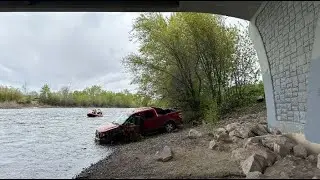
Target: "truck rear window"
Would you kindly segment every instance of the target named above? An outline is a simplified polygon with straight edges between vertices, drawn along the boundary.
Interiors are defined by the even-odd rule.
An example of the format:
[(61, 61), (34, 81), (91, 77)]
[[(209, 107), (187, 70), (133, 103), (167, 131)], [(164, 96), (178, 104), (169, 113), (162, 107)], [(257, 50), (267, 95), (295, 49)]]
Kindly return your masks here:
[(150, 111), (146, 111), (145, 113), (144, 111), (144, 117), (147, 119), (155, 117), (154, 116), (154, 112)]

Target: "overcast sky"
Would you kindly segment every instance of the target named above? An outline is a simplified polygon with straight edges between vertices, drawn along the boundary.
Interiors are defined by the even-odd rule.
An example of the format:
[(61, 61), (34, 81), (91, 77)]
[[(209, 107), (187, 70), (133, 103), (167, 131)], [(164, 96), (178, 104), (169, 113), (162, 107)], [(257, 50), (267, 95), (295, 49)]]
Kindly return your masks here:
[[(71, 89), (82, 89), (88, 86), (95, 85), (102, 85), (106, 90), (119, 91), (126, 89), (134, 90), (136, 86), (130, 85), (131, 78), (130, 75), (125, 73), (120, 61), (125, 56), (129, 53), (137, 51), (137, 45), (129, 41), (129, 32), (132, 27), (133, 19), (139, 15), (139, 13), (76, 13), (0, 13), (0, 85), (7, 85), (19, 88), (26, 82), (28, 90), (39, 90), (43, 84), (48, 83), (51, 88), (55, 90), (60, 89), (62, 86), (71, 85)], [(229, 24), (244, 23), (246, 22), (235, 18), (227, 18)]]

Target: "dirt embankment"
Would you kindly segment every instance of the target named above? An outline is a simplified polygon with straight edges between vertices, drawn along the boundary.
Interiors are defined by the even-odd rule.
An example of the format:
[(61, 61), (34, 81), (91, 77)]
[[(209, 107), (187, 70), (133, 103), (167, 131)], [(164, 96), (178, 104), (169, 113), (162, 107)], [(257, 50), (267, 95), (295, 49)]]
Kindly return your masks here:
[[(243, 112), (240, 118), (238, 113), (228, 117), (214, 126), (204, 125), (193, 128), (186, 128), (177, 132), (168, 134), (163, 134), (149, 137), (141, 141), (117, 146), (114, 154), (89, 167), (76, 176), (77, 179), (126, 178), (159, 178), (163, 179), (172, 178), (278, 178), (311, 178), (319, 174), (317, 167), (316, 155), (311, 155), (302, 148), (283, 135), (275, 135), (267, 132), (266, 125), (266, 111), (264, 106), (260, 105)], [(169, 147), (171, 152), (161, 153), (165, 146)], [(159, 161), (159, 156), (165, 156), (166, 162)], [(162, 155), (155, 155), (157, 151)]]

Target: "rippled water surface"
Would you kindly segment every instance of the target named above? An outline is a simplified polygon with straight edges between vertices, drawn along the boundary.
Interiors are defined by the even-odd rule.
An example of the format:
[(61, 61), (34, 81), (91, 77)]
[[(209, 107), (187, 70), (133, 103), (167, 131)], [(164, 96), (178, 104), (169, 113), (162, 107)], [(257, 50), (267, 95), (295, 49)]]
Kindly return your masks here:
[(133, 109), (124, 109), (112, 108), (100, 109), (104, 112), (104, 117), (94, 118), (87, 118), (86, 115), (89, 109), (79, 108), (52, 108), (44, 109), (36, 108), (34, 109), (0, 109), (0, 178), (72, 178), (84, 168), (110, 154), (112, 151), (111, 147), (98, 145), (94, 141), (95, 129), (99, 126), (107, 123), (111, 121), (116, 117)]

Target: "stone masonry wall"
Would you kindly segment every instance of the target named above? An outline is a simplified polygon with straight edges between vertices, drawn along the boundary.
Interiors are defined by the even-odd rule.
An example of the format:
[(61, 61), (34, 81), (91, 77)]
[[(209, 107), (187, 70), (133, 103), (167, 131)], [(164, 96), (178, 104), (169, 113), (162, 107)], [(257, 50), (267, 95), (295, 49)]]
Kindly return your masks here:
[(313, 47), (315, 30), (319, 12), (319, 7), (315, 7), (314, 2), (306, 1), (269, 1), (257, 17), (256, 21), (256, 25), (261, 35), (267, 55), (272, 80), (277, 122), (284, 123), (294, 122), (300, 124), (304, 124), (306, 120), (306, 110), (308, 75), (310, 64), (312, 48)]

